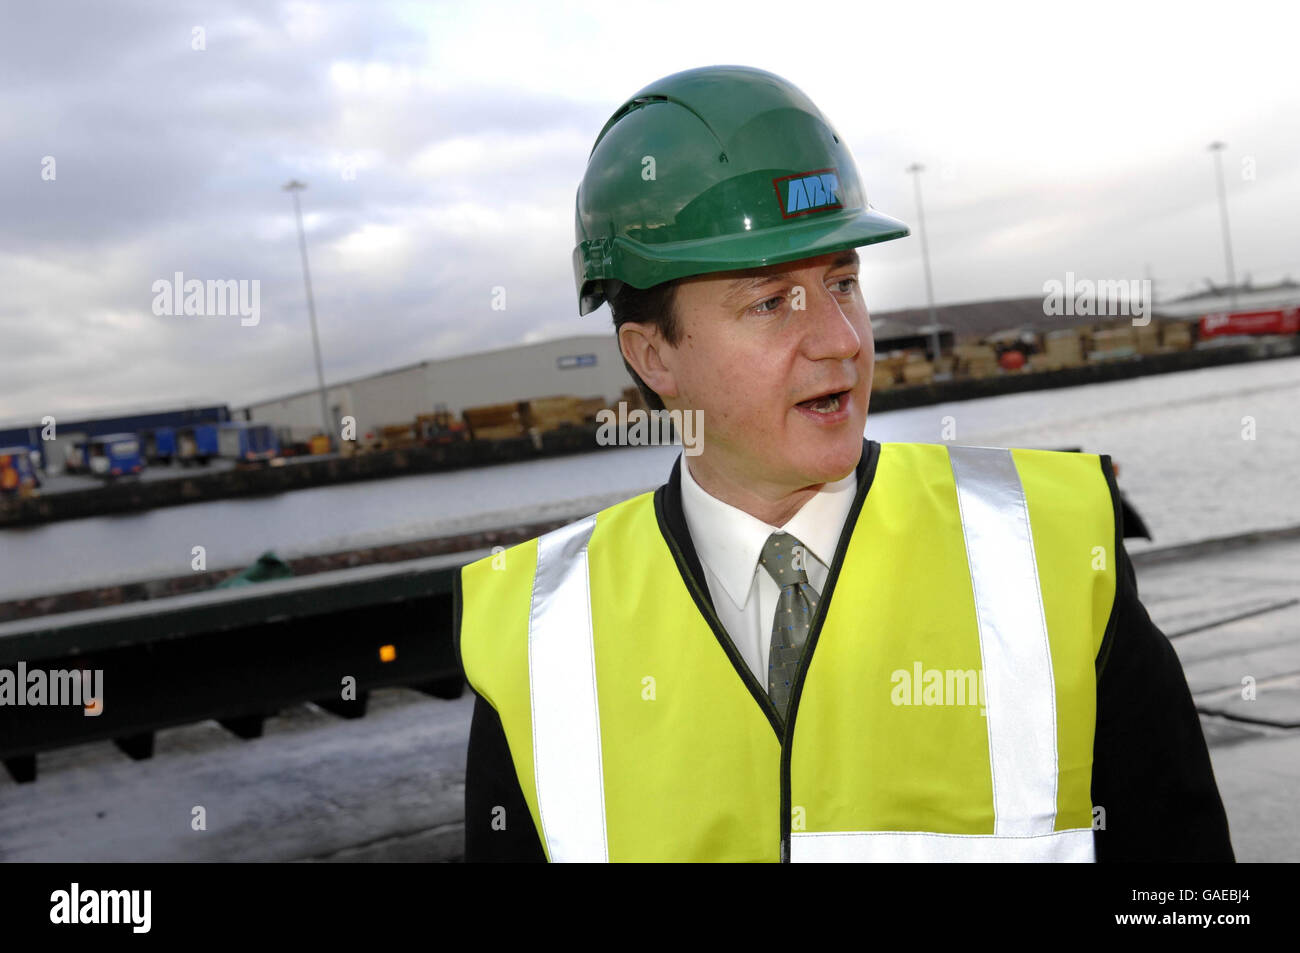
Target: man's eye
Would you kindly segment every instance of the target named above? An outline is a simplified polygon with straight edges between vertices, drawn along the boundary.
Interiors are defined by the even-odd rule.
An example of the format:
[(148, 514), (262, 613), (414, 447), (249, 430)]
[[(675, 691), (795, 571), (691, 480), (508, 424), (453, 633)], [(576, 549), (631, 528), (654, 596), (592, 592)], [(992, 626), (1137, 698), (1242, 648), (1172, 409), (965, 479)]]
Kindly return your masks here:
[(776, 296), (766, 300), (752, 310), (758, 313), (770, 313), (775, 310), (775, 306), (771, 308), (767, 308), (764, 306), (783, 301), (783, 296)]
[[(835, 282), (836, 285), (843, 285), (847, 283), (851, 285), (856, 284), (859, 279), (855, 276), (848, 276)], [(844, 289), (846, 293), (852, 290), (852, 287)]]

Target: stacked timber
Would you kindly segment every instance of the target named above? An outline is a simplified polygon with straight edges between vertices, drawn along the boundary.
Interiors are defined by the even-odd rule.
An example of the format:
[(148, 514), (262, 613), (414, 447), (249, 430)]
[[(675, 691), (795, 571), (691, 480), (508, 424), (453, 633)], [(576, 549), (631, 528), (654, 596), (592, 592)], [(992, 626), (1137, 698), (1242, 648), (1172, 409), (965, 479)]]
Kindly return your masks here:
[(1091, 336), (1092, 347), (1088, 354), (1088, 362), (1093, 362), (1129, 358), (1137, 355), (1135, 329), (1130, 323), (1114, 327), (1095, 330)]
[(1135, 328), (1135, 340), (1137, 352), (1142, 355), (1151, 355), (1160, 353), (1160, 333), (1161, 327), (1159, 322), (1152, 321), (1146, 325)]
[[(597, 423), (597, 414), (602, 410), (609, 409), (607, 400), (602, 396), (592, 396), (594, 397), (583, 398), (578, 401), (577, 409), (584, 423)], [(613, 408), (616, 415), (617, 408)]]
[(542, 433), (568, 426), (581, 427), (585, 421), (581, 398), (566, 395), (532, 399), (526, 403), (526, 413), (525, 422), (528, 429)]
[(395, 449), (414, 446), (417, 442), (411, 423), (406, 423), (379, 427), (381, 449)]
[(998, 373), (997, 355), (993, 347), (986, 344), (964, 344), (954, 346), (953, 353), (956, 360), (957, 373), (966, 377), (981, 378), (993, 376)]
[(526, 435), (525, 419), (519, 402), (506, 403), (465, 408), (462, 417), (474, 440), (495, 440), (516, 438)]
[(1189, 350), (1192, 346), (1191, 326), (1187, 323), (1179, 321), (1172, 321), (1164, 324), (1161, 330), (1161, 341), (1163, 346), (1170, 350)]
[(893, 351), (885, 353), (877, 353), (873, 372), (872, 387), (873, 392), (888, 390), (897, 385), (901, 378), (902, 368), (907, 361), (907, 353), (902, 351)]
[(935, 371), (934, 364), (927, 360), (923, 353), (914, 351), (907, 353), (905, 362), (902, 366), (901, 371), (903, 382), (908, 385), (928, 384), (933, 381)]
[(628, 412), (638, 409), (643, 410), (648, 410), (639, 389), (636, 386), (624, 388), (619, 399), (626, 404)]
[(1043, 359), (1034, 363), (1035, 368), (1057, 370), (1064, 368), (1081, 366), (1084, 362), (1084, 334), (1080, 328), (1067, 328), (1051, 331), (1044, 335), (1044, 350), (1042, 355), (1034, 355)]

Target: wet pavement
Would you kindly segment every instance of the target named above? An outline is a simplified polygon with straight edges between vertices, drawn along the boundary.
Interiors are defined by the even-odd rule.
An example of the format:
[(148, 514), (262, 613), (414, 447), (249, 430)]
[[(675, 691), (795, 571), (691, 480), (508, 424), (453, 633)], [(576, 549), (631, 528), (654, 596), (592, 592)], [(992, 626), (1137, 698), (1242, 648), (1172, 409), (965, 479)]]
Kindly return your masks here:
[(1199, 711), (1219, 788), (1226, 807), (1234, 850), (1239, 861), (1300, 861), (1300, 647), (1300, 535), (1166, 562), (1142, 563), (1144, 556), (1136, 556), (1139, 592), (1147, 611), (1176, 648)]

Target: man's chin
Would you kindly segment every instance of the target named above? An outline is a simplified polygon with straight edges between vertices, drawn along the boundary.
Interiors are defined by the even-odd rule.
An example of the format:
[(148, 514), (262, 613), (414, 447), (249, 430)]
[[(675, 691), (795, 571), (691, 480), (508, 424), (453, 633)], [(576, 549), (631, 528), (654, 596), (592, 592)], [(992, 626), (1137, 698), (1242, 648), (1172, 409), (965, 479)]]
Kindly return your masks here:
[(834, 441), (819, 441), (823, 446), (803, 446), (794, 448), (794, 459), (800, 471), (807, 475), (809, 483), (830, 483), (843, 479), (854, 471), (860, 462), (863, 446), (862, 436), (851, 439), (847, 436), (838, 436)]

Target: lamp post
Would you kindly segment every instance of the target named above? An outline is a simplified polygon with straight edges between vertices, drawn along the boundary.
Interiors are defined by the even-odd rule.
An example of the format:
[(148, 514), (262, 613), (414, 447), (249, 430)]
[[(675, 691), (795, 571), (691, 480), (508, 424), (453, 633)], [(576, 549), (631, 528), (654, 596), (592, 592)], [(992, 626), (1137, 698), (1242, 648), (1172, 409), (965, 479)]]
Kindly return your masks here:
[(1208, 149), (1214, 155), (1224, 248), (1231, 308), (1235, 311), (1237, 304), (1237, 293), (1230, 234), (1226, 194), (1221, 157), (1221, 152), (1227, 147), (1223, 141), (1216, 141), (1209, 144)]
[(327, 399), (310, 276), (304, 230), (298, 192), (306, 188), (305, 184), (296, 180), (292, 180), (282, 188), (290, 193), (293, 201), (298, 231), (308, 310), (309, 314), (318, 384), (321, 415), (322, 432), (329, 441), (330, 447), (334, 448), (333, 429), (330, 423), (327, 405)]
[(931, 270), (928, 249), (927, 229), (924, 222), (923, 207), (920, 183), (920, 173), (924, 171), (924, 166), (920, 163), (914, 163), (907, 167), (906, 171), (914, 175), (914, 180), (918, 222), (920, 233), (929, 318), (932, 334), (932, 342), (933, 360), (938, 361), (941, 346), (932, 286)]

